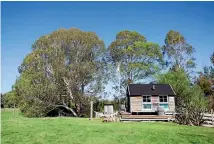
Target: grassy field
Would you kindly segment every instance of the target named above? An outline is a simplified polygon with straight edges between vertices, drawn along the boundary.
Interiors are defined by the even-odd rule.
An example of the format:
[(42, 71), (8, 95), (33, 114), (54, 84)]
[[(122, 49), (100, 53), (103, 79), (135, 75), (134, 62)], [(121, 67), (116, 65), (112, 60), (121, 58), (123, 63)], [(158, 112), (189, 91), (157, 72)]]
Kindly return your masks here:
[(78, 118), (67, 118), (63, 117), (53, 118), (26, 118), (19, 114), (17, 112), (14, 118), (12, 112), (7, 110), (5, 111), (2, 110), (1, 117), (2, 115), (2, 125), (1, 138), (2, 144), (117, 144), (121, 143), (122, 144), (209, 144), (214, 143), (214, 128), (196, 127), (186, 126), (182, 126), (171, 123), (160, 123), (156, 122), (146, 123), (135, 122), (129, 123), (122, 123), (118, 122), (112, 123), (103, 123), (99, 120), (88, 121), (88, 119)]

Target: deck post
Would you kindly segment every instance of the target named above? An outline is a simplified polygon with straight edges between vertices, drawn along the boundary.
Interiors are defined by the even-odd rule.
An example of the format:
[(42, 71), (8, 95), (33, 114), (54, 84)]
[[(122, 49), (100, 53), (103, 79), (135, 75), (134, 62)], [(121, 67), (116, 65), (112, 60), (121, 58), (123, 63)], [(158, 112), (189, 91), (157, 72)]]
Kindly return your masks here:
[(93, 101), (91, 101), (90, 112), (90, 120), (92, 120), (93, 116)]

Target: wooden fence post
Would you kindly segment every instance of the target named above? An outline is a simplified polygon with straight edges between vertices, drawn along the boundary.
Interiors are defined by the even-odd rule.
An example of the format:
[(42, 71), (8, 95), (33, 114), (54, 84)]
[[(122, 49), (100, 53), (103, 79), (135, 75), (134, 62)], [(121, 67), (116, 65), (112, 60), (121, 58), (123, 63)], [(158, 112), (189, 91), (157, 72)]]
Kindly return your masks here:
[(91, 101), (90, 112), (90, 120), (92, 120), (93, 116), (93, 101)]
[(14, 102), (13, 111), (13, 116), (15, 116), (15, 104)]

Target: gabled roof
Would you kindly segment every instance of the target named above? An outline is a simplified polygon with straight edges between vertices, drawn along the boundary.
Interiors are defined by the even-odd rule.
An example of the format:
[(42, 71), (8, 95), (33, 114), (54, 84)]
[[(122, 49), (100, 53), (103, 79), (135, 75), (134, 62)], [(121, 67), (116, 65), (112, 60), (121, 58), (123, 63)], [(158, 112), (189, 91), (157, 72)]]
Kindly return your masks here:
[(176, 95), (172, 87), (168, 84), (129, 84), (127, 90), (129, 95), (132, 96), (151, 95)]

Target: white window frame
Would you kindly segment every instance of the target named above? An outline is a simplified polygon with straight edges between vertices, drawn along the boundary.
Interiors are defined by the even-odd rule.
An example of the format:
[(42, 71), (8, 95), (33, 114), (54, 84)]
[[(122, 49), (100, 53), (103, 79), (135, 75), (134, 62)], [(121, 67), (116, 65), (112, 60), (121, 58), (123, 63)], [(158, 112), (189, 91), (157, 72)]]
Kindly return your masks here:
[[(157, 100), (159, 100), (159, 104), (158, 104), (160, 107), (160, 104), (168, 104), (168, 110), (169, 108), (169, 96), (167, 95), (159, 95), (159, 99)], [(160, 96), (167, 96), (167, 102), (160, 102)]]
[[(152, 96), (150, 95), (142, 95), (142, 109), (145, 111), (151, 111), (152, 109)], [(150, 96), (150, 98), (151, 102), (143, 102), (143, 97), (145, 96)], [(150, 104), (151, 105), (151, 109), (144, 109), (144, 104)]]
[[(158, 98), (159, 96), (158, 102), (159, 100), (159, 103), (164, 104), (168, 104), (169, 100), (169, 96), (168, 95), (159, 95)], [(167, 102), (160, 102), (160, 97), (161, 96), (167, 96)]]

